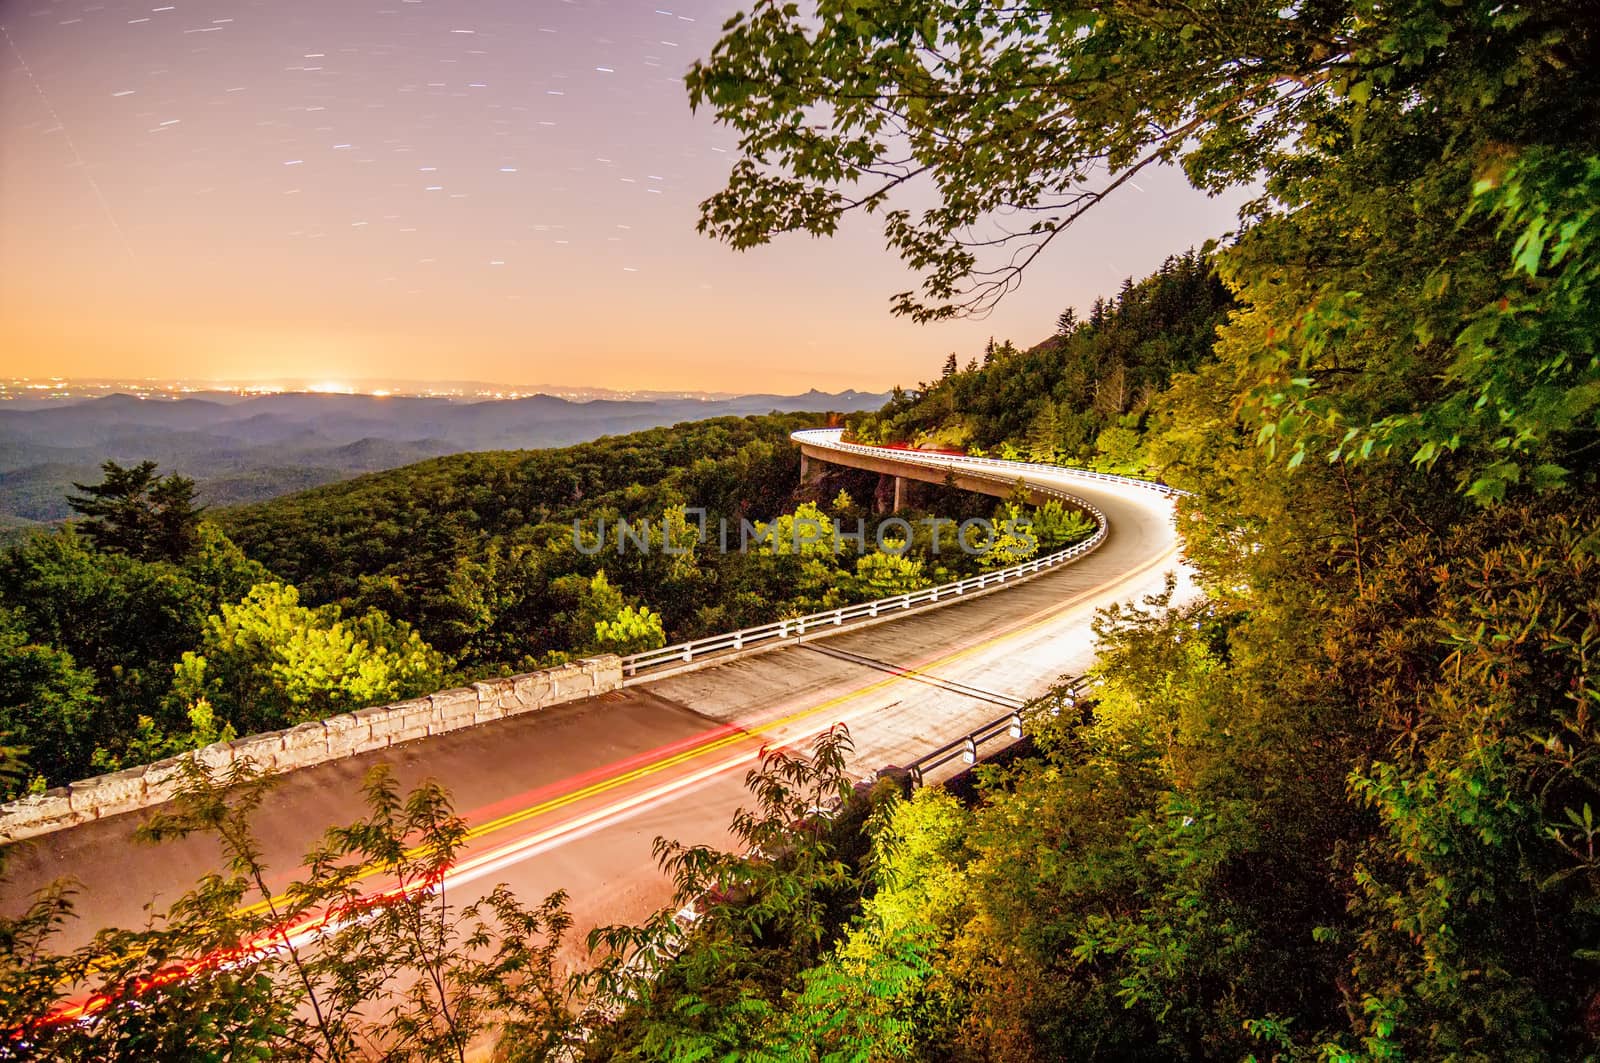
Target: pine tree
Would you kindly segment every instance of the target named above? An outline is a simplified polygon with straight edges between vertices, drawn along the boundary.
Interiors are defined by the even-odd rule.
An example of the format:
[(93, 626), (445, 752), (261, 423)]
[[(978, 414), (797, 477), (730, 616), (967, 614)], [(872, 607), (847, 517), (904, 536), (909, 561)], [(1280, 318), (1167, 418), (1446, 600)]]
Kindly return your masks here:
[(1028, 430), (1027, 441), (1031, 460), (1045, 462), (1053, 462), (1057, 460), (1061, 428), (1058, 410), (1054, 402), (1046, 400), (1034, 418)]
[(111, 460), (101, 465), (106, 478), (97, 485), (73, 484), (84, 495), (68, 497), (70, 507), (87, 518), (80, 527), (100, 549), (150, 561), (178, 561), (192, 554), (198, 544), (198, 524), (203, 508), (194, 504), (194, 481), (176, 474), (159, 476), (155, 461), (145, 461), (128, 469)]

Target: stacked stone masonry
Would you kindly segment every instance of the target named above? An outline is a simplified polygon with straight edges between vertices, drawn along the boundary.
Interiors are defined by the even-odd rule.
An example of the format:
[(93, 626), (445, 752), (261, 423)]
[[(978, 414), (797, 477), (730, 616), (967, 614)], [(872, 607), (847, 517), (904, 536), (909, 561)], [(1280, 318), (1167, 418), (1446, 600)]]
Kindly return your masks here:
[[(546, 670), (482, 682), (401, 702), (367, 708), (290, 728), (215, 744), (184, 755), (209, 769), (225, 769), (245, 760), (265, 774), (282, 773), (577, 700), (622, 688), (621, 660), (616, 655), (605, 655)], [(0, 806), (0, 844), (18, 841), (101, 818), (160, 805), (176, 795), (184, 776), (180, 757), (70, 784)]]

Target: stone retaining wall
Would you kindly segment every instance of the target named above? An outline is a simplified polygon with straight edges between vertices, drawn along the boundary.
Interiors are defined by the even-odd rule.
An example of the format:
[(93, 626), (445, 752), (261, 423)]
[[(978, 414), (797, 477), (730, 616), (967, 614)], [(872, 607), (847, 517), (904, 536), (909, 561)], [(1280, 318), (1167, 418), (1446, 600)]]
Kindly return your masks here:
[[(207, 768), (224, 768), (248, 760), (267, 775), (286, 772), (619, 689), (622, 685), (621, 662), (616, 655), (604, 655), (541, 671), (482, 682), (397, 703), (367, 708), (290, 728), (211, 745), (189, 754)], [(183, 779), (179, 757), (81, 781), (0, 806), (0, 845), (105, 817), (158, 805), (174, 797)]]

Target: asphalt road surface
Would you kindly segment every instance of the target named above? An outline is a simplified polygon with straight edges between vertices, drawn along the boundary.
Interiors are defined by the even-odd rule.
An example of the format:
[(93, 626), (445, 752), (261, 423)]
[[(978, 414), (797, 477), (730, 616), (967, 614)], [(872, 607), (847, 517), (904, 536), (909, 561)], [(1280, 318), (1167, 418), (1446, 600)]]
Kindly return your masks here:
[[(1058, 482), (1101, 508), (1111, 528), (1106, 542), (1087, 558), (995, 593), (723, 662), (605, 695), (302, 770), (282, 777), (256, 821), (276, 888), (295, 878), (303, 854), (327, 826), (356, 818), (361, 812), (359, 782), (373, 763), (388, 762), (403, 786), (431, 777), (446, 786), (475, 833), (445, 886), (449, 896), (465, 903), (504, 881), (528, 902), (565, 888), (575, 923), (568, 959), (581, 960), (578, 943), (591, 925), (641, 919), (668, 900), (668, 887), (650, 855), (656, 836), (712, 845), (728, 841), (726, 824), (746, 797), (742, 777), (767, 744), (801, 746), (834, 723), (848, 724), (856, 749), (853, 771), (863, 776), (887, 764), (902, 764), (1006, 712), (1002, 703), (1035, 697), (1092, 662), (1091, 620), (1096, 608), (1158, 592), (1170, 572), (1192, 593), (1179, 557), (1170, 499), (1145, 489), (1083, 483), (1061, 475)], [(58, 948), (84, 943), (102, 926), (141, 926), (217, 863), (215, 844), (200, 837), (150, 847), (130, 838), (145, 812), (109, 818), (16, 844), (7, 852), (0, 911), (14, 915), (33, 891), (60, 877), (77, 881), (76, 918), (63, 929)], [(1039, 471), (1028, 478), (1044, 482), (1060, 475)], [(967, 692), (953, 691), (939, 681), (963, 684)]]

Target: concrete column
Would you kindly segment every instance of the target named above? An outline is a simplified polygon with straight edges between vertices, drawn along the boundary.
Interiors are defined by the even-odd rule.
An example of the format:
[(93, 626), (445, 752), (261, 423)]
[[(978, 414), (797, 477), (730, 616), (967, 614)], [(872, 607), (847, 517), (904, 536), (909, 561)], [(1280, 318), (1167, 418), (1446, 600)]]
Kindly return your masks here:
[(872, 493), (871, 503), (873, 512), (880, 515), (889, 512), (889, 503), (891, 496), (888, 483), (889, 474), (880, 473)]
[(905, 506), (905, 497), (906, 479), (897, 475), (894, 479), (894, 498), (893, 509), (898, 512)]
[(811, 483), (821, 479), (824, 471), (824, 463), (813, 459), (802, 451), (801, 458), (800, 477), (801, 483)]

